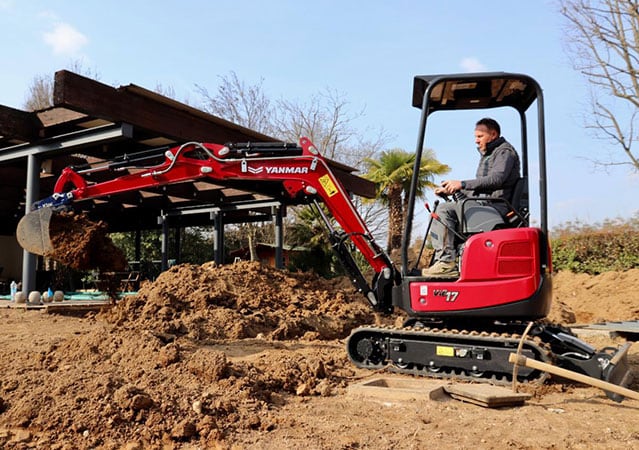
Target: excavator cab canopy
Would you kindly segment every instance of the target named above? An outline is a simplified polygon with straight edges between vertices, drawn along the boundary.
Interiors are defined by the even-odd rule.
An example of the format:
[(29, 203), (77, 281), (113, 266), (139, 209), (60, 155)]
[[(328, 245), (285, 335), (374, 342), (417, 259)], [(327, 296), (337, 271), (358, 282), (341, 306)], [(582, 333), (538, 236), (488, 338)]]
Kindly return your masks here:
[[(481, 73), (479, 74), (463, 74), (418, 76), (414, 77), (413, 98), (412, 105), (419, 108), (427, 107), (428, 114), (440, 110), (481, 109), (500, 107), (512, 107), (521, 112), (527, 111), (540, 92), (537, 82), (528, 76), (519, 74), (501, 73)], [(427, 90), (429, 95), (426, 103), (424, 103), (424, 97)]]
[[(423, 75), (414, 77), (412, 105), (422, 110), (416, 152), (415, 166), (409, 196), (408, 212), (402, 248), (407, 249), (410, 245), (413, 217), (415, 206), (419, 168), (423, 150), (427, 144), (425, 140), (427, 122), (430, 115), (437, 111), (470, 110), (477, 110), (506, 107), (514, 108), (520, 116), (522, 177), (528, 184), (529, 176), (528, 169), (530, 165), (528, 143), (529, 139), (526, 113), (533, 104), (537, 104), (537, 135), (539, 178), (539, 223), (542, 231), (547, 234), (547, 202), (546, 179), (545, 136), (543, 95), (540, 85), (530, 76), (516, 73), (498, 72), (475, 73)], [(402, 265), (407, 268), (408, 256), (406, 249), (402, 253)]]

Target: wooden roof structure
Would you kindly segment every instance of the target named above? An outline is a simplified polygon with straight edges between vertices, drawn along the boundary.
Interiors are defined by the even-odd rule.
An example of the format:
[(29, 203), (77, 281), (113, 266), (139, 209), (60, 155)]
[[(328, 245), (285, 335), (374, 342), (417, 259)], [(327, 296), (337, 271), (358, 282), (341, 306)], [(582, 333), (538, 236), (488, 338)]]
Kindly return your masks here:
[[(232, 142), (276, 142), (274, 138), (235, 124), (133, 84), (116, 88), (63, 69), (55, 73), (53, 107), (40, 111), (28, 112), (0, 105), (0, 235), (14, 235), (18, 221), (24, 214), (29, 195), (26, 191), (29, 157), (35, 155), (40, 166), (37, 192), (29, 194), (37, 200), (51, 195), (54, 184), (64, 167), (109, 162), (124, 154), (156, 150), (160, 159), (164, 149), (190, 141), (223, 143)], [(107, 222), (111, 231), (158, 228), (158, 212), (193, 209), (204, 212), (207, 207), (240, 206), (226, 209), (225, 223), (254, 221), (261, 207), (271, 201), (289, 204), (291, 200), (279, 195), (272, 189), (268, 192), (256, 192), (254, 183), (235, 183), (231, 186), (204, 181), (182, 183), (81, 202), (79, 206), (93, 218)], [(331, 167), (346, 189), (359, 196), (370, 197), (374, 196), (374, 184), (354, 175), (355, 169), (331, 161)], [(182, 225), (200, 225), (210, 221), (206, 214), (181, 214)], [(103, 181), (125, 174), (107, 171), (91, 174), (91, 181)], [(272, 211), (263, 208), (269, 218)]]

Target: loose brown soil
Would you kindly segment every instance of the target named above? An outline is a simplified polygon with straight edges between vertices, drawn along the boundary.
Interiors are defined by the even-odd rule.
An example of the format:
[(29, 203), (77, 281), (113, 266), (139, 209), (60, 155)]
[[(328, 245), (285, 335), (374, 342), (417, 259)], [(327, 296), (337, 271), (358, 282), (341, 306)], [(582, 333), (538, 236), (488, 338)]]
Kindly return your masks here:
[(98, 288), (108, 294), (111, 298), (116, 299), (122, 278), (117, 274), (127, 268), (127, 262), (124, 252), (116, 246), (108, 235), (108, 225), (102, 221), (95, 222), (89, 219), (87, 215), (83, 213), (77, 214), (73, 212), (60, 212), (52, 214), (49, 226), (49, 237), (54, 251), (46, 256), (76, 270), (96, 270), (100, 272), (100, 280)]
[(63, 264), (78, 270), (85, 270), (96, 269), (104, 271), (123, 271), (128, 263), (122, 250), (115, 246), (108, 235), (108, 228), (106, 223), (102, 221), (95, 222), (90, 220), (85, 214), (77, 214), (70, 212), (61, 212), (52, 215), (49, 227), (49, 236), (54, 250), (52, 254), (45, 255)]
[[(353, 326), (375, 322), (402, 322), (403, 316), (382, 319), (373, 314), (357, 292), (340, 281), (327, 281), (309, 274), (294, 274), (251, 263), (227, 265), (179, 265), (162, 274), (155, 282), (144, 284), (136, 297), (129, 297), (106, 311), (81, 318), (10, 309), (0, 310), (0, 363), (3, 367), (0, 388), (0, 448), (104, 449), (280, 449), (284, 448), (353, 449), (491, 448), (536, 449), (633, 448), (639, 446), (639, 401), (612, 402), (598, 389), (553, 380), (540, 387), (527, 387), (535, 396), (522, 407), (490, 409), (454, 400), (445, 401), (366, 398), (351, 396), (347, 386), (378, 374), (354, 368), (345, 355), (344, 340)], [(590, 277), (561, 273), (554, 277), (555, 294), (551, 319), (567, 324), (601, 318), (613, 320), (639, 320), (639, 304), (635, 293), (639, 285), (639, 270)], [(597, 347), (621, 344), (624, 339), (598, 335), (584, 338)], [(639, 373), (639, 348), (632, 347), (629, 359), (635, 371)]]

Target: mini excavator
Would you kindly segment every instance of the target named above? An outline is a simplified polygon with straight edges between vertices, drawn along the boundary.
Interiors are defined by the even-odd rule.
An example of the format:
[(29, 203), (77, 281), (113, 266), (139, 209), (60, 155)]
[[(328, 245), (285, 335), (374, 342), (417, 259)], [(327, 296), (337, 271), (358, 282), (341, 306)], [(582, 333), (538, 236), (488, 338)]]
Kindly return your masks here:
[[(544, 114), (542, 90), (536, 81), (527, 75), (499, 72), (487, 73), (415, 76), (412, 105), (421, 109), (421, 119), (402, 247), (401, 268), (397, 268), (374, 239), (343, 186), (319, 151), (308, 138), (303, 138), (297, 143), (232, 143), (222, 144), (191, 142), (166, 150), (163, 163), (149, 167), (136, 167), (136, 171), (107, 181), (90, 183), (84, 171), (66, 167), (55, 184), (53, 195), (36, 203), (18, 225), (17, 236), (22, 247), (33, 254), (48, 255), (53, 249), (48, 234), (51, 216), (84, 200), (176, 183), (206, 179), (221, 185), (250, 180), (255, 186), (266, 186), (281, 197), (314, 205), (327, 226), (331, 242), (355, 285), (375, 311), (387, 314), (398, 308), (409, 316), (402, 327), (363, 326), (353, 330), (345, 343), (349, 357), (356, 366), (375, 370), (385, 368), (402, 373), (444, 378), (459, 378), (500, 384), (511, 383), (514, 371), (508, 355), (517, 349), (523, 357), (548, 363), (620, 386), (628, 386), (632, 379), (626, 356), (629, 347), (596, 349), (576, 337), (569, 328), (547, 322), (552, 293), (552, 268), (547, 226)], [(505, 201), (510, 212), (503, 217), (482, 198), (457, 199), (465, 209), (459, 229), (453, 230), (460, 246), (459, 276), (451, 279), (430, 279), (423, 276), (420, 267), (410, 267), (407, 250), (410, 246), (416, 200), (417, 182), (428, 117), (435, 112), (445, 110), (472, 110), (502, 107), (516, 109), (521, 121), (521, 143), (522, 176), (515, 188), (513, 198)], [(533, 104), (537, 105), (540, 226), (529, 225), (528, 178), (529, 158), (526, 113)], [(537, 369), (522, 366), (515, 375), (518, 382), (543, 382), (549, 375)], [(353, 247), (364, 257), (375, 273), (370, 283), (355, 262)], [(135, 163), (135, 157), (101, 168), (112, 171)], [(334, 227), (319, 204), (323, 204), (341, 228)], [(621, 401), (623, 396), (607, 391), (612, 400)], [(438, 218), (433, 210), (430, 221)]]

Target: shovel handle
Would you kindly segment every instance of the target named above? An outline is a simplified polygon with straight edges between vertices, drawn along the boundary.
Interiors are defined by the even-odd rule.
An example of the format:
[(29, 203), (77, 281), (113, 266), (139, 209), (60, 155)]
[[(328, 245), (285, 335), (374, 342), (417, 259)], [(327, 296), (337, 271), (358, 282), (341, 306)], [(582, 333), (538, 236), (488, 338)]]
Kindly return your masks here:
[(586, 384), (602, 389), (606, 391), (610, 391), (635, 400), (639, 400), (639, 392), (634, 391), (617, 385), (582, 374), (576, 372), (561, 368), (539, 361), (528, 358), (522, 355), (511, 353), (509, 356), (509, 362), (515, 364), (534, 369), (545, 371), (562, 377), (568, 379)]

